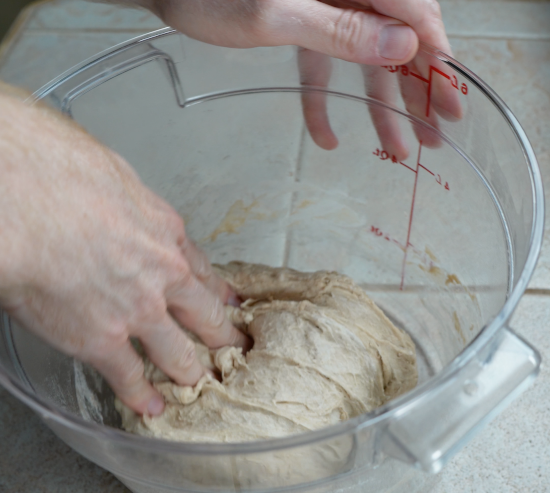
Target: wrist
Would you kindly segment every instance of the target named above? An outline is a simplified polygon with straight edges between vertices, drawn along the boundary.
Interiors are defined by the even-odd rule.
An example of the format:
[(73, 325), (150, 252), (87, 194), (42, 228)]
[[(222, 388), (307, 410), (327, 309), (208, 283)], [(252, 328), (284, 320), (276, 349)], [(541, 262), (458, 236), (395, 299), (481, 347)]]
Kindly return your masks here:
[(0, 83), (0, 174), (2, 178), (0, 185), (0, 265), (0, 304), (7, 308), (13, 304), (22, 288), (33, 276), (33, 248), (37, 245), (32, 231), (43, 220), (40, 209), (33, 206), (31, 184), (34, 174), (32, 170), (33, 159), (41, 153), (35, 144), (39, 137), (39, 126), (36, 120), (37, 109), (23, 102), (31, 94), (21, 89)]

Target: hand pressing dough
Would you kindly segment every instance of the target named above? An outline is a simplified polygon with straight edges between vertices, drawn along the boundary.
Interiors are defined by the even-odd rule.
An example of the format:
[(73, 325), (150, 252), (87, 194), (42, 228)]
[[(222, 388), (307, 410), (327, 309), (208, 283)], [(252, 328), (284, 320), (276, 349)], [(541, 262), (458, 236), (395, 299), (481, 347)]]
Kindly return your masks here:
[[(254, 347), (244, 357), (239, 348), (227, 347), (210, 351), (197, 341), (197, 353), (206, 366), (219, 371), (223, 377), (221, 382), (205, 375), (194, 388), (176, 385), (145, 357), (146, 376), (163, 395), (167, 404), (163, 414), (156, 417), (138, 416), (120, 402), (116, 403), (125, 430), (147, 436), (186, 442), (242, 442), (282, 437), (320, 428), (366, 413), (414, 387), (417, 381), (415, 349), (410, 337), (392, 324), (384, 314), (356, 284), (346, 276), (331, 272), (304, 273), (285, 268), (273, 268), (262, 265), (233, 262), (225, 266), (215, 266), (216, 272), (228, 282), (245, 302), (239, 308), (227, 307), (227, 313), (232, 323), (254, 339)], [(326, 463), (317, 461), (313, 468), (326, 468)], [(343, 455), (349, 453), (350, 447), (345, 445)]]

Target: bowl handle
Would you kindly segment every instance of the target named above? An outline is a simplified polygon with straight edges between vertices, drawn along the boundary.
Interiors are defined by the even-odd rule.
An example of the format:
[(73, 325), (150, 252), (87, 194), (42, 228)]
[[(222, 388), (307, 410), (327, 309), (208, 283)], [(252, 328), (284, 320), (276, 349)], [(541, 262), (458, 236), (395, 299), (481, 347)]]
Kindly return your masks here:
[(538, 373), (541, 360), (539, 353), (511, 330), (505, 326), (483, 348), (477, 355), (438, 386), (415, 399), (391, 420), (384, 435), (382, 449), (385, 454), (415, 466), (428, 472), (436, 473), (487, 423), (498, 414), (515, 398), (532, 383)]
[(62, 94), (58, 94), (55, 89), (50, 96), (53, 96), (53, 100), (58, 102), (59, 110), (66, 114), (71, 115), (71, 106), (76, 99), (96, 87), (126, 72), (144, 64), (154, 61), (160, 62), (159, 67), (166, 75), (174, 90), (176, 102), (181, 108), (185, 105), (185, 99), (175, 63), (170, 55), (147, 42), (141, 42), (135, 45), (124, 46), (92, 61), (77, 71), (64, 81)]

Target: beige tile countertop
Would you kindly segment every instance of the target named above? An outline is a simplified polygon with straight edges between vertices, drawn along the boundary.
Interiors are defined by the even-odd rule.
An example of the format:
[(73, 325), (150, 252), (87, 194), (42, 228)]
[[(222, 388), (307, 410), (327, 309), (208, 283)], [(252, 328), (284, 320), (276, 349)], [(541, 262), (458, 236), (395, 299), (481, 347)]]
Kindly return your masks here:
[[(440, 1), (455, 56), (494, 88), (516, 115), (528, 134), (538, 157), (546, 188), (550, 191), (550, 1), (464, 0)], [(117, 43), (163, 26), (157, 19), (141, 11), (77, 0), (55, 0), (38, 4), (22, 15), (0, 49), (0, 79), (33, 91), (82, 60)], [(550, 371), (544, 363), (541, 372), (535, 383), (496, 418), (457, 455), (440, 474), (440, 481), (433, 493), (550, 493)], [(111, 475), (78, 455), (52, 434), (27, 407), (0, 388), (0, 493), (30, 492), (122, 492), (128, 490)], [(540, 351), (545, 362), (550, 361), (550, 227), (546, 226), (543, 250), (536, 273), (511, 322), (512, 328)]]

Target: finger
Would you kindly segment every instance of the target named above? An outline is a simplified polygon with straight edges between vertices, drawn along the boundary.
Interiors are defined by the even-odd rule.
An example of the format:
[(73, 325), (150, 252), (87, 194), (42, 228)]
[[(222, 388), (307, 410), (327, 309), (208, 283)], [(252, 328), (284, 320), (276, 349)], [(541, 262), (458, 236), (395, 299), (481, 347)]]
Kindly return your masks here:
[[(398, 161), (403, 161), (408, 157), (409, 151), (408, 146), (402, 136), (399, 124), (399, 118), (396, 113), (380, 105), (368, 104), (370, 115), (379, 137), (382, 148), (393, 158)], [(368, 97), (385, 103), (389, 105), (395, 106), (397, 91), (394, 75), (384, 68), (369, 66), (362, 66), (363, 75), (365, 83), (365, 90)]]
[(448, 121), (456, 121), (462, 118), (463, 112), (459, 94), (458, 82), (453, 70), (448, 67), (445, 63), (428, 53), (420, 51), (414, 60), (414, 64), (416, 71), (424, 80), (425, 85), (424, 90), (429, 97), (429, 107), (425, 110), (428, 117), (430, 112), (434, 111)]
[[(307, 129), (314, 142), (323, 149), (328, 150), (332, 150), (336, 148), (338, 144), (338, 140), (332, 129), (328, 118), (326, 98), (326, 93), (319, 91), (306, 91), (302, 92), (301, 97), (303, 113)], [(306, 49), (300, 49), (298, 52), (298, 64), (299, 68), (301, 85), (306, 88), (312, 88), (322, 90), (327, 88), (330, 79), (332, 68), (331, 58), (326, 55)]]
[[(415, 32), (420, 42), (427, 44), (451, 56), (452, 51), (446, 34), (441, 14), (440, 4), (435, 0), (357, 0), (358, 3), (374, 9), (381, 14), (400, 20), (411, 27)], [(446, 120), (455, 121), (462, 118), (462, 109), (458, 92), (452, 87), (449, 71), (444, 63), (432, 56), (420, 51), (415, 59), (415, 63), (421, 75), (430, 81), (431, 104), (436, 112)]]
[(368, 5), (381, 14), (397, 19), (412, 27), (418, 36), (419, 41), (430, 45), (448, 54), (451, 54), (451, 50), (442, 19), (440, 6), (437, 0), (358, 0), (359, 3)]
[(90, 363), (104, 376), (115, 393), (124, 404), (139, 414), (159, 415), (164, 409), (164, 401), (162, 397), (144, 377), (144, 366), (143, 362), (128, 340), (116, 353), (104, 354), (98, 357), (89, 358)]
[(280, 2), (274, 3), (277, 9), (268, 27), (271, 44), (292, 44), (352, 62), (374, 65), (399, 64), (405, 63), (412, 59), (418, 49), (418, 39), (413, 29), (394, 19), (372, 12), (350, 9), (342, 9), (324, 4), (316, 0), (301, 0), (292, 3)]
[(209, 289), (212, 293), (220, 298), (224, 304), (229, 304), (235, 307), (239, 305), (237, 296), (228, 283), (215, 274), (205, 253), (197, 247), (195, 243), (186, 237), (185, 237), (180, 246), (183, 254), (186, 258), (188, 262), (192, 272), (201, 283)]
[(167, 313), (157, 326), (146, 327), (142, 330), (135, 331), (141, 342), (149, 358), (154, 363), (178, 384), (191, 386), (196, 384), (205, 373), (206, 369), (200, 364), (196, 354), (195, 345)]
[(242, 347), (245, 352), (252, 346), (250, 339), (231, 324), (226, 317), (222, 302), (218, 297), (213, 294), (190, 272), (183, 272), (178, 281), (167, 290), (166, 295), (169, 310), (177, 321), (194, 333), (209, 347), (214, 349), (226, 346)]

